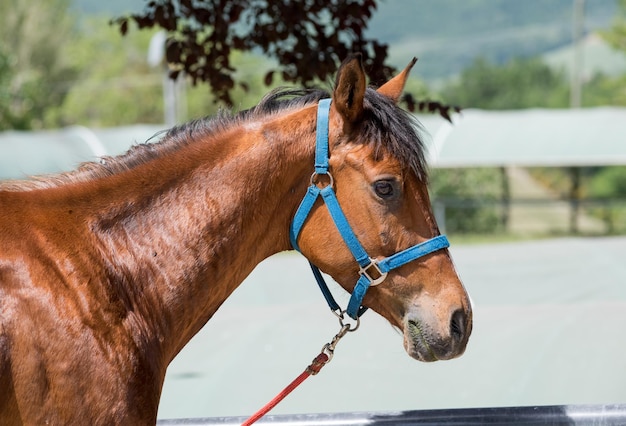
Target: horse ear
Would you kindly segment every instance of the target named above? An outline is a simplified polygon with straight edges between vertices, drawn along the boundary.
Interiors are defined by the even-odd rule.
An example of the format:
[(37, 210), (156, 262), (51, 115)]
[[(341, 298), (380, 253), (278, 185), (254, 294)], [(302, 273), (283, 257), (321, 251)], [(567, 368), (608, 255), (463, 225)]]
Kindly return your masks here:
[(377, 89), (377, 92), (391, 99), (395, 102), (397, 102), (402, 94), (411, 69), (417, 61), (417, 58), (413, 58), (412, 60), (405, 69), (386, 83)]
[(353, 55), (344, 61), (338, 70), (336, 83), (333, 94), (333, 104), (335, 108), (342, 116), (346, 124), (353, 123), (357, 121), (361, 116), (363, 111), (363, 103), (366, 87), (366, 78), (362, 63), (361, 53)]

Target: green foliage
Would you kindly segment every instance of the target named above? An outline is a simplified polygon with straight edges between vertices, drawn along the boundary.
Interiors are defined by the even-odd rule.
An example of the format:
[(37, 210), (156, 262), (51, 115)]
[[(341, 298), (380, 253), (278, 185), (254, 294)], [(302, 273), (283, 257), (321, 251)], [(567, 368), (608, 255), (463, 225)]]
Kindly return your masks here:
[[(619, 199), (626, 200), (626, 166), (606, 166), (604, 167), (584, 167), (580, 169), (581, 181), (581, 197), (584, 199)], [(534, 178), (550, 189), (561, 198), (567, 198), (571, 196), (571, 176), (567, 168), (546, 168), (538, 167), (530, 170)]]
[(535, 107), (565, 107), (568, 103), (569, 87), (564, 75), (555, 72), (538, 58), (522, 59), (515, 59), (502, 66), (493, 65), (482, 58), (477, 58), (471, 65), (462, 72), (458, 81), (449, 85), (442, 90), (443, 97), (447, 102), (459, 105), (464, 108), (501, 109), (517, 109)]
[[(52, 127), (56, 123), (63, 125), (78, 124), (95, 127), (119, 126), (137, 123), (164, 123), (163, 80), (167, 73), (164, 67), (150, 68), (147, 62), (147, 52), (150, 41), (156, 31), (129, 31), (126, 37), (121, 37), (117, 29), (112, 27), (105, 18), (86, 19), (82, 27), (81, 36), (65, 47), (73, 67), (80, 71), (77, 79), (72, 83), (67, 97), (60, 108), (54, 108), (47, 112), (48, 122)], [(234, 109), (238, 110), (248, 108), (256, 104), (269, 89), (262, 82), (264, 71), (270, 68), (269, 61), (255, 54), (244, 54), (234, 51), (231, 59), (238, 69), (238, 78), (246, 83), (247, 91), (239, 87), (233, 90)], [(202, 117), (217, 112), (215, 97), (206, 85), (192, 85), (187, 81), (182, 101), (187, 112), (180, 120)], [(282, 80), (277, 77), (275, 85), (282, 84)]]
[(10, 86), (12, 78), (12, 68), (11, 70), (9, 55), (0, 49), (0, 130), (13, 128), (13, 122), (16, 120), (11, 116), (13, 115), (10, 107), (11, 101), (11, 93)]
[[(498, 229), (500, 224), (499, 208), (495, 207), (495, 202), (501, 198), (502, 186), (500, 173), (497, 169), (489, 168), (475, 168), (473, 169), (436, 169), (432, 171), (430, 188), (434, 204), (443, 203), (446, 207), (445, 212), (446, 232), (453, 233), (491, 233)], [(484, 204), (486, 200), (490, 204)]]
[[(550, 189), (550, 191), (560, 198), (566, 199), (570, 197), (571, 193), (572, 179), (568, 169), (563, 167), (536, 167), (528, 169), (528, 171), (532, 177), (539, 182), (545, 187)], [(585, 181), (585, 177), (583, 174), (583, 184)]]
[(40, 128), (44, 126), (46, 110), (52, 105), (58, 105), (63, 101), (68, 89), (66, 82), (74, 79), (75, 71), (67, 62), (62, 50), (75, 33), (72, 24), (72, 18), (67, 12), (69, 0), (51, 0), (44, 2), (36, 0), (5, 0), (0, 3), (0, 129), (23, 129)]
[(415, 98), (422, 99), (428, 99), (434, 101), (441, 101), (440, 96), (429, 88), (427, 84), (421, 79), (415, 76), (409, 76), (405, 86), (405, 92), (412, 94)]
[(593, 198), (619, 198), (626, 199), (626, 166), (613, 166), (600, 169), (592, 178), (589, 185), (589, 196)]
[[(584, 214), (589, 215), (604, 222), (605, 226), (605, 232), (611, 234), (626, 234), (626, 166), (609, 166), (607, 167), (585, 167), (580, 170), (581, 180), (580, 196)], [(570, 199), (572, 188), (571, 174), (567, 168), (534, 168), (530, 170), (533, 176), (556, 194), (560, 199)]]
[[(582, 98), (584, 106), (615, 105), (626, 105), (626, 79), (626, 75), (614, 77), (610, 77), (602, 75), (595, 75), (592, 79), (585, 84)], [(626, 53), (626, 0), (618, 0), (618, 7), (613, 19), (613, 25), (607, 30), (600, 32), (601, 36), (614, 48)]]
[(609, 233), (626, 233), (626, 166), (611, 166), (600, 168), (591, 178), (588, 187), (588, 193), (590, 198), (603, 200), (603, 203), (595, 206), (590, 209), (591, 214), (605, 221)]
[(96, 127), (107, 126), (115, 126), (134, 123), (163, 123), (162, 81), (159, 72), (150, 68), (147, 63), (147, 51), (152, 33), (148, 32), (134, 33), (127, 38), (120, 37), (115, 28), (111, 27), (106, 19), (94, 18), (85, 21), (81, 33), (81, 37), (66, 45), (66, 50), (74, 68), (80, 70), (78, 78), (72, 82), (71, 89), (61, 109), (49, 113), (50, 125), (57, 123), (62, 125), (77, 124)]
[(614, 16), (613, 23), (610, 29), (601, 33), (605, 39), (615, 48), (619, 50), (626, 51), (626, 0), (617, 0), (618, 6), (617, 12)]
[(585, 83), (582, 95), (582, 103), (584, 107), (601, 106), (611, 105), (620, 106), (626, 106), (626, 76), (611, 77), (599, 74), (596, 74), (591, 80)]
[[(44, 7), (34, 0), (25, 0), (11, 9), (7, 3), (0, 3), (0, 33), (4, 34), (0, 42), (0, 129), (29, 129), (77, 124), (94, 127), (118, 126), (139, 123), (164, 123), (163, 80), (166, 73), (163, 68), (151, 69), (147, 63), (148, 44), (155, 31), (129, 31), (127, 37), (121, 37), (117, 28), (110, 25), (107, 18), (98, 17), (85, 19), (79, 23), (75, 16), (67, 13), (67, 0), (54, 0)], [(269, 89), (263, 83), (263, 75), (271, 66), (268, 60), (255, 54), (244, 55), (235, 51), (231, 61), (239, 67), (237, 77), (246, 83), (247, 91), (239, 87), (233, 90), (234, 109), (244, 109), (255, 105)], [(188, 113), (181, 120), (211, 115), (217, 111), (215, 97), (206, 86), (187, 84), (184, 101)], [(273, 86), (283, 84), (282, 80), (278, 75)]]

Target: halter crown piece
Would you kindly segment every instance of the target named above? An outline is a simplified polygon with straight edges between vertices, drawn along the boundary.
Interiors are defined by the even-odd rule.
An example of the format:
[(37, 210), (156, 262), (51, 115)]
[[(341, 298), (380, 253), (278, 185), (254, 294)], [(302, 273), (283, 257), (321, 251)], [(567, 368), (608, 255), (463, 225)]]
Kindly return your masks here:
[[(329, 159), (328, 122), (331, 99), (324, 99), (319, 102), (317, 114), (315, 162), (315, 171), (311, 178), (311, 183), (295, 215), (290, 228), (290, 238), (293, 248), (300, 251), (297, 241), (300, 232), (318, 197), (322, 197), (338, 230), (347, 246), (358, 263), (360, 268), (359, 272), (360, 276), (355, 286), (345, 312), (352, 318), (356, 320), (368, 309), (361, 304), (368, 288), (382, 283), (390, 271), (438, 250), (449, 247), (449, 241), (443, 234), (408, 248), (384, 259), (375, 259), (370, 257), (359, 242), (340, 206), (333, 188), (334, 181), (329, 171)], [(319, 269), (314, 264), (310, 263), (315, 278), (330, 308), (341, 317), (343, 313), (331, 293)], [(320, 189), (316, 181), (321, 175), (326, 175), (329, 184)]]

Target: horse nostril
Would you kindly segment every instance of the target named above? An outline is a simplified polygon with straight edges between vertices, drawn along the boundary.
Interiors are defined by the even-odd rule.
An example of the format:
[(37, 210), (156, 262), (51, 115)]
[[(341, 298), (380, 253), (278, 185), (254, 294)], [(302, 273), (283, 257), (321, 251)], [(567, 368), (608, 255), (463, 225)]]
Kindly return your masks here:
[(450, 329), (451, 337), (455, 340), (459, 342), (463, 340), (465, 333), (465, 315), (462, 309), (458, 309), (453, 313), (451, 318)]

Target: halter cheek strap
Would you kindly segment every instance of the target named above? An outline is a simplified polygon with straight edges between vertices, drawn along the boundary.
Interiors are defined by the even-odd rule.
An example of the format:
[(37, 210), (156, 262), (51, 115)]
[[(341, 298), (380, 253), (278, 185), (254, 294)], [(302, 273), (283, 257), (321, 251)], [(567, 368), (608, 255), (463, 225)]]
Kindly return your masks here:
[[(322, 198), (342, 238), (360, 267), (359, 272), (360, 276), (353, 290), (346, 312), (351, 318), (357, 319), (368, 309), (362, 305), (362, 301), (369, 287), (377, 285), (383, 282), (390, 271), (431, 253), (435, 251), (449, 247), (449, 243), (446, 237), (441, 235), (411, 247), (381, 260), (375, 259), (370, 257), (360, 243), (341, 208), (333, 188), (334, 181), (329, 171), (328, 121), (331, 99), (324, 99), (319, 102), (317, 115), (315, 163), (315, 171), (311, 178), (311, 183), (295, 215), (290, 228), (290, 241), (295, 250), (300, 251), (297, 241), (299, 235), (318, 197)], [(341, 310), (332, 295), (319, 269), (311, 263), (310, 264), (315, 278), (327, 302), (332, 310), (341, 314)], [(318, 181), (321, 176), (326, 176), (328, 184), (320, 189)]]

